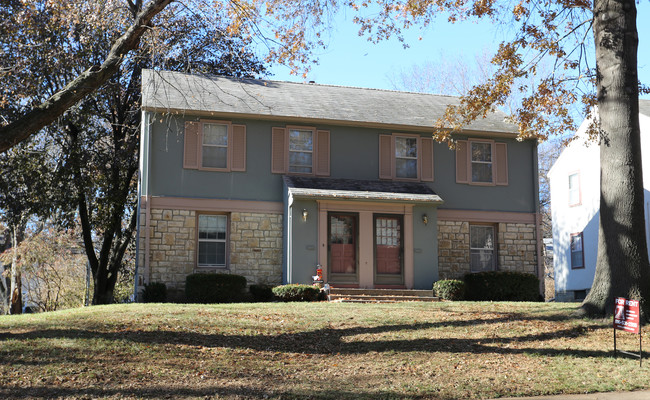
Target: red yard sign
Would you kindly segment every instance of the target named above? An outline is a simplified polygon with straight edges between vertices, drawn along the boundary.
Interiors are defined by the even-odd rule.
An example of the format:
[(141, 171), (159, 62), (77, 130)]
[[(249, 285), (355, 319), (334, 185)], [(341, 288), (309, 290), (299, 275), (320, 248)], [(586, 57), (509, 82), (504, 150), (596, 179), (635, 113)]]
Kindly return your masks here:
[(615, 299), (614, 322), (614, 328), (620, 330), (633, 333), (639, 333), (640, 325), (639, 301), (635, 300), (629, 300), (619, 297)]

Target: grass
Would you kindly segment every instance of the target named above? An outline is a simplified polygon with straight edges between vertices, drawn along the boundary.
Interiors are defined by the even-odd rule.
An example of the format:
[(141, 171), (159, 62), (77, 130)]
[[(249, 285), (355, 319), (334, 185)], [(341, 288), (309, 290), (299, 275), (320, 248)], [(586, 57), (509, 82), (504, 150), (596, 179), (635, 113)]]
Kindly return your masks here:
[[(614, 360), (611, 322), (574, 318), (575, 304), (443, 302), (439, 303), (359, 304), (331, 303), (271, 303), (216, 305), (139, 304), (102, 306), (42, 314), (0, 317), (0, 398), (150, 398), (281, 399), (304, 398), (331, 399), (460, 399), (626, 390), (650, 388), (646, 364), (640, 372), (638, 360), (624, 356)], [(618, 332), (618, 345), (630, 351), (638, 351), (638, 335)]]

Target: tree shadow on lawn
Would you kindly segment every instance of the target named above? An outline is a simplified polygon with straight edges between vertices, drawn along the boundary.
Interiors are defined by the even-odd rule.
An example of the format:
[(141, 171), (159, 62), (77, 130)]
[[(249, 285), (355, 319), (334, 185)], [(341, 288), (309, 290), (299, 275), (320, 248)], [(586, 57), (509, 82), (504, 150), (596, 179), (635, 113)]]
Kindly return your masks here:
[[(181, 398), (211, 398), (215, 396), (233, 398), (288, 399), (308, 398), (329, 399), (355, 399), (366, 400), (389, 399), (430, 399), (432, 394), (407, 394), (395, 391), (379, 391), (371, 393), (357, 392), (352, 392), (334, 389), (312, 389), (299, 391), (264, 389), (241, 385), (229, 387), (214, 385), (207, 385), (201, 388), (155, 386), (131, 388), (109, 387), (95, 387), (71, 388), (44, 386), (40, 386), (25, 388), (18, 387), (8, 388), (0, 388), (0, 398), (7, 399), (38, 399), (61, 398), (114, 398), (118, 397), (155, 399), (166, 398), (174, 399)], [(435, 398), (439, 400), (451, 400), (457, 397), (436, 394)]]
[[(117, 333), (80, 329), (47, 329), (18, 334), (8, 333), (0, 333), (0, 341), (34, 339), (95, 339), (125, 341), (142, 344), (171, 345), (183, 345), (203, 347), (242, 349), (273, 352), (314, 354), (362, 354), (372, 352), (422, 352), (437, 353), (441, 352), (482, 354), (489, 353), (506, 355), (517, 354), (530, 354), (552, 356), (595, 357), (609, 357), (612, 353), (608, 351), (571, 349), (564, 346), (560, 348), (544, 347), (522, 347), (521, 343), (545, 342), (558, 339), (577, 338), (594, 329), (606, 329), (602, 324), (578, 325), (573, 327), (546, 332), (510, 337), (491, 337), (465, 338), (460, 331), (457, 337), (431, 338), (403, 338), (391, 339), (359, 338), (354, 341), (354, 336), (402, 332), (406, 335), (413, 335), (415, 331), (446, 327), (463, 327), (474, 326), (478, 329), (482, 329), (482, 325), (513, 321), (513, 315), (506, 315), (498, 318), (473, 320), (445, 321), (430, 323), (421, 323), (368, 327), (324, 328), (313, 331), (270, 335), (204, 334), (198, 332), (172, 331), (125, 331)], [(1, 363), (22, 363), (17, 354), (14, 358), (9, 351), (3, 355)], [(59, 358), (52, 356), (52, 363)], [(431, 331), (431, 336), (435, 335), (435, 331)]]

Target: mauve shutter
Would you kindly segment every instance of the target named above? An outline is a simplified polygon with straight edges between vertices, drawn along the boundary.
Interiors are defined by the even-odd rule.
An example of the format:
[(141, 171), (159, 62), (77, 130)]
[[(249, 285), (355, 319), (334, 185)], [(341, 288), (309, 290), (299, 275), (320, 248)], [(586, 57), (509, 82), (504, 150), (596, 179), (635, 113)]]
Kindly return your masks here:
[(458, 140), (456, 143), (456, 183), (469, 183), (468, 174), (468, 159), (469, 155), (468, 148), (468, 141), (464, 140)]
[(232, 148), (231, 171), (246, 171), (246, 125), (232, 125), (232, 137), (231, 144)]
[(508, 185), (508, 176), (507, 153), (507, 143), (495, 143), (496, 162), (495, 163), (496, 174), (495, 181), (496, 185)]
[(200, 122), (187, 121), (185, 122), (184, 141), (184, 151), (183, 168), (192, 169), (198, 169), (200, 156)]
[(421, 174), (420, 176), (422, 181), (429, 181), (429, 182), (434, 180), (434, 170), (433, 147), (433, 138), (421, 138)]
[(379, 179), (392, 179), (392, 160), (393, 156), (392, 151), (392, 135), (379, 135)]
[(318, 130), (317, 133), (316, 148), (317, 152), (316, 161), (316, 167), (315, 174), (321, 176), (330, 176), (330, 132), (323, 130)]
[(287, 137), (285, 128), (281, 128), (274, 127), (272, 130), (272, 158), (271, 173), (286, 173), (287, 156), (288, 148)]

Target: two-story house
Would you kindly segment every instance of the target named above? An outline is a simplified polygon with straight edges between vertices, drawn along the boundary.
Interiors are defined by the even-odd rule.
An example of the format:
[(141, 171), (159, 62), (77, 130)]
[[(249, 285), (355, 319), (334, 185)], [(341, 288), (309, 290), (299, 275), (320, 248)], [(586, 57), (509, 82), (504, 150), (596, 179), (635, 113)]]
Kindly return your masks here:
[(444, 278), (461, 278), (465, 273), (490, 270), (513, 270), (540, 274), (538, 207), (537, 148), (534, 140), (516, 140), (516, 127), (505, 122), (503, 113), (495, 112), (455, 135), (456, 148), (432, 141), (433, 125), (448, 105), (459, 103), (455, 97), (357, 88), (147, 71), (143, 75), (141, 169), (138, 259), (138, 283), (165, 282), (171, 295), (182, 296), (186, 275), (196, 272), (224, 272), (245, 275), (250, 284), (310, 283), (318, 265), (322, 266), (325, 280), (333, 286), (368, 288), (431, 288), (433, 281)]
[[(597, 255), (599, 223), (600, 193), (600, 150), (598, 144), (588, 140), (585, 132), (591, 120), (587, 119), (580, 126), (573, 141), (564, 149), (548, 173), (550, 183), (553, 233), (553, 253), (555, 281), (555, 296), (557, 301), (582, 301), (590, 290), (594, 278)], [(650, 100), (639, 100), (639, 117), (641, 132), (641, 149), (644, 180), (646, 232), (650, 232), (648, 215), (650, 215), (650, 141)]]

